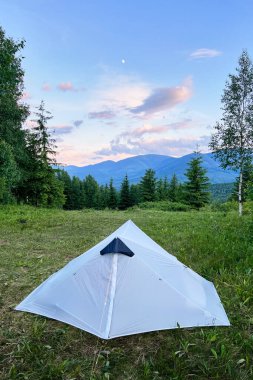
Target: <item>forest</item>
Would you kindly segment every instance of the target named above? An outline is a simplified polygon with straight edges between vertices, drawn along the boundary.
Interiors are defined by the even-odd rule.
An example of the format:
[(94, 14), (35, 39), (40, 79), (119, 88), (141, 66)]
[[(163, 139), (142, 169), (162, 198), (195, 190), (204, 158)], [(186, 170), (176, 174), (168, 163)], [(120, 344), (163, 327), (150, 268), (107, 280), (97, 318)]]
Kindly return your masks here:
[[(174, 203), (173, 209), (199, 209), (212, 201), (225, 201), (229, 199), (236, 199), (238, 184), (233, 185), (211, 185), (202, 166), (202, 160), (198, 151), (190, 163), (185, 175), (187, 179), (185, 183), (179, 183), (175, 172), (170, 181), (166, 178), (157, 180), (153, 169), (148, 169), (138, 184), (130, 184), (126, 173), (119, 190), (115, 188), (112, 180), (106, 185), (99, 185), (90, 174), (83, 181), (76, 177), (71, 178), (57, 161), (56, 148), (56, 142), (53, 131), (47, 126), (52, 116), (42, 100), (34, 112), (22, 99), (24, 88), (24, 71), (22, 67), (22, 51), (24, 44), (23, 40), (17, 42), (6, 36), (4, 30), (0, 28), (0, 105), (1, 109), (0, 116), (0, 203), (5, 204), (14, 203), (45, 207), (57, 207), (69, 210), (79, 210), (85, 208), (103, 209), (107, 208), (123, 210), (143, 203), (165, 201)], [(243, 199), (253, 199), (252, 182), (252, 165), (244, 167)], [(29, 116), (33, 117), (33, 128), (27, 128), (25, 122)]]

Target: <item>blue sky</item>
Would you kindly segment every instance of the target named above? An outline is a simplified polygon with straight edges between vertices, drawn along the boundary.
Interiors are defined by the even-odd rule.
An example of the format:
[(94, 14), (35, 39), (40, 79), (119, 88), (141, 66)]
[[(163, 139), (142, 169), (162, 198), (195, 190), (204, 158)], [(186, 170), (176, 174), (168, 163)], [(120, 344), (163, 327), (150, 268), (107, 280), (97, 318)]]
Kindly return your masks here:
[[(234, 72), (242, 49), (246, 48), (251, 56), (253, 55), (252, 41), (253, 29), (253, 2), (249, 0), (244, 1), (226, 0), (177, 0), (131, 0), (127, 1), (111, 0), (74, 0), (70, 1), (40, 0), (0, 0), (0, 24), (5, 30), (7, 35), (17, 39), (24, 38), (27, 42), (24, 50), (25, 88), (24, 100), (31, 105), (31, 111), (43, 98), (47, 109), (54, 114), (49, 126), (56, 131), (59, 163), (84, 165), (110, 159), (116, 160), (135, 155), (152, 153), (179, 156), (192, 152), (198, 144), (202, 152), (206, 152), (212, 128), (221, 115), (220, 100), (228, 74)], [(27, 126), (32, 128), (32, 122), (28, 121)]]

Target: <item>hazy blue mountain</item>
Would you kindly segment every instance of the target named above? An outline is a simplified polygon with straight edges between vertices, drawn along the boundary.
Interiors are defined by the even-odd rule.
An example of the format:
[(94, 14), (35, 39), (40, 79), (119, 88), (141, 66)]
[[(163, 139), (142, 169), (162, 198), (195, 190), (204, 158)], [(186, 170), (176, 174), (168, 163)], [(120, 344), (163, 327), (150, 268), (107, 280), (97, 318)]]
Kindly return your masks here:
[[(155, 170), (157, 178), (162, 178), (166, 176), (170, 179), (175, 172), (180, 182), (185, 180), (184, 174), (188, 166), (189, 161), (194, 157), (194, 153), (177, 158), (168, 156), (152, 154), (132, 157), (115, 162), (110, 160), (102, 162), (97, 164), (80, 167), (71, 165), (64, 168), (71, 176), (76, 176), (82, 179), (90, 174), (101, 184), (109, 183), (111, 177), (113, 178), (115, 186), (119, 187), (125, 175), (127, 174), (129, 179), (130, 183), (137, 183), (144, 174), (146, 170), (150, 168)], [(236, 174), (234, 171), (224, 170), (220, 167), (218, 162), (213, 159), (211, 153), (202, 154), (203, 160), (203, 165), (207, 170), (207, 174), (211, 183), (230, 183), (235, 180)]]

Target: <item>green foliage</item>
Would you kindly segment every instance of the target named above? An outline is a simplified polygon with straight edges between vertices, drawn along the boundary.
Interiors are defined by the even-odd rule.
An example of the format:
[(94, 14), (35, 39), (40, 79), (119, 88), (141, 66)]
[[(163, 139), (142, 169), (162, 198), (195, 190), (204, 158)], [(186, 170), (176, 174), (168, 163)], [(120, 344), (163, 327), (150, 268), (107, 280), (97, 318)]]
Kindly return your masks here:
[(99, 186), (96, 180), (90, 175), (88, 175), (83, 182), (84, 187), (85, 199), (84, 204), (86, 208), (99, 208)]
[(169, 183), (167, 179), (167, 177), (163, 178), (165, 179), (160, 179), (157, 181), (156, 190), (156, 199), (159, 201), (168, 200), (169, 196)]
[[(15, 42), (13, 39), (6, 36), (2, 28), (0, 26), (0, 141), (6, 143), (11, 148), (12, 154), (12, 161), (15, 168), (13, 174), (17, 174), (15, 184), (15, 194), (19, 192), (19, 182), (25, 174), (24, 171), (24, 167), (26, 160), (26, 133), (22, 128), (22, 124), (29, 114), (28, 106), (21, 102), (21, 99), (24, 87), (23, 82), (24, 72), (21, 66), (22, 59), (21, 52), (24, 47), (24, 41)], [(5, 187), (4, 191), (5, 195), (4, 198), (5, 202), (12, 201), (14, 188), (10, 185), (10, 181), (6, 178), (1, 178), (1, 188)], [(8, 167), (10, 163), (5, 162), (7, 167)], [(15, 164), (13, 161), (14, 157)]]
[(138, 205), (141, 201), (141, 193), (140, 184), (131, 184), (130, 189), (130, 193), (131, 205)]
[[(253, 167), (252, 163), (248, 163), (246, 164), (245, 164), (242, 170), (242, 195), (241, 193), (242, 198), (242, 202), (244, 202), (248, 199), (251, 199), (253, 184)], [(239, 176), (236, 180), (231, 196), (231, 199), (236, 200), (238, 200), (239, 179)]]
[[(236, 211), (220, 212), (168, 212), (140, 209), (121, 212), (88, 210), (66, 212), (62, 210), (14, 206), (0, 206), (0, 296), (0, 380), (38, 380), (89, 379), (100, 380), (105, 379), (116, 380), (147, 379), (151, 380), (194, 379), (202, 380), (213, 379), (232, 380), (253, 379), (253, 350), (252, 346), (253, 308), (252, 290), (253, 274), (252, 268), (253, 264), (253, 225), (252, 220), (253, 210), (242, 219), (238, 217)], [(231, 327), (211, 327), (169, 330), (140, 334), (106, 341), (66, 324), (28, 313), (17, 312), (12, 309), (39, 284), (74, 258), (94, 245), (121, 225), (126, 219), (131, 219), (166, 250), (176, 256), (179, 260), (210, 281), (214, 283), (231, 323)]]
[(24, 47), (24, 41), (16, 42), (12, 39), (7, 37), (0, 26), (0, 137), (0, 202), (8, 203), (15, 197), (20, 202), (28, 203), (39, 206), (54, 207), (61, 207), (64, 202), (63, 187), (61, 182), (56, 178), (55, 173), (51, 166), (55, 161), (54, 141), (47, 129), (46, 125), (51, 116), (45, 109), (43, 101), (38, 108), (36, 124), (32, 131), (22, 129), (22, 125), (29, 114), (29, 109), (21, 100), (24, 87), (23, 84), (24, 72), (21, 66), (22, 60), (21, 52)]
[(149, 170), (146, 170), (145, 174), (141, 179), (140, 184), (141, 198), (143, 202), (148, 201), (154, 201), (156, 197), (156, 184), (155, 171), (151, 169), (147, 169)]
[(71, 195), (72, 209), (77, 209), (75, 210), (82, 209), (84, 204), (85, 199), (83, 196), (84, 191), (83, 190), (83, 185), (81, 181), (78, 177), (74, 176), (72, 179), (71, 184)]
[(145, 209), (152, 209), (162, 211), (188, 211), (192, 208), (188, 205), (183, 203), (167, 201), (156, 201), (154, 202), (144, 202), (139, 204), (138, 207), (138, 208)]
[(56, 155), (54, 141), (52, 138), (47, 126), (47, 122), (52, 118), (51, 114), (45, 110), (44, 102), (41, 102), (36, 113), (37, 119), (33, 121), (36, 123), (32, 131), (27, 136), (27, 150), (28, 154), (27, 169), (27, 173), (25, 180), (23, 180), (23, 192), (26, 197), (26, 201), (30, 204), (37, 206), (50, 207), (57, 205), (61, 208), (65, 201), (64, 192), (61, 182), (57, 183), (58, 179), (53, 168), (52, 168), (51, 164), (55, 162), (54, 156)]
[(114, 186), (113, 185), (113, 181), (111, 178), (110, 182), (109, 187), (108, 201), (107, 204), (110, 209), (116, 209), (118, 204), (118, 201), (117, 192)]
[(234, 184), (232, 183), (223, 183), (221, 184), (211, 184), (210, 187), (210, 195), (212, 202), (223, 202), (227, 201), (230, 197), (233, 191)]
[(22, 125), (29, 113), (28, 107), (21, 102), (20, 101), (23, 91), (24, 86), (23, 85), (24, 72), (21, 66), (22, 58), (20, 54), (24, 46), (24, 41), (15, 42), (12, 38), (8, 38), (2, 28), (0, 26), (0, 111), (0, 139), (3, 140), (12, 147), (15, 160), (21, 169), (25, 158), (25, 133), (22, 129)]
[[(72, 188), (72, 181), (69, 175), (66, 171), (58, 169), (56, 172), (56, 175), (58, 179), (62, 184), (63, 185), (63, 189), (65, 201), (63, 207), (63, 208), (67, 210), (71, 210), (74, 209), (74, 204)], [(83, 194), (82, 194), (83, 196), (85, 195)]]
[(36, 119), (34, 120), (35, 124), (32, 131), (33, 140), (31, 141), (34, 143), (33, 150), (36, 156), (36, 160), (38, 160), (46, 164), (55, 164), (55, 157), (56, 153), (55, 148), (56, 148), (55, 143), (55, 139), (52, 138), (52, 134), (49, 131), (47, 125), (49, 121), (52, 117), (51, 113), (45, 109), (45, 104), (42, 100), (40, 104), (37, 108), (37, 112), (35, 112)]
[(176, 174), (174, 174), (171, 179), (170, 183), (169, 184), (168, 194), (168, 198), (171, 202), (175, 202), (179, 201), (180, 197), (180, 185), (176, 176)]
[(12, 193), (14, 189), (17, 184), (19, 177), (19, 173), (15, 159), (12, 151), (11, 146), (4, 141), (0, 139), (0, 203), (9, 203), (12, 199)]
[(209, 202), (209, 181), (206, 175), (206, 170), (201, 166), (202, 162), (202, 157), (196, 152), (195, 156), (188, 165), (188, 168), (185, 174), (187, 180), (184, 187), (186, 203), (197, 209), (199, 209)]
[(245, 164), (251, 161), (253, 145), (253, 65), (248, 55), (247, 51), (243, 51), (239, 59), (239, 65), (236, 70), (238, 74), (230, 74), (225, 86), (224, 92), (221, 100), (222, 104), (223, 115), (220, 122), (216, 124), (215, 128), (216, 132), (213, 134), (210, 146), (213, 151), (214, 155), (220, 162), (223, 168), (242, 169)]
[(242, 174), (246, 165), (252, 162), (253, 152), (253, 65), (248, 54), (244, 49), (239, 59), (239, 65), (236, 70), (238, 74), (230, 74), (225, 86), (224, 92), (222, 98), (222, 106), (223, 114), (220, 122), (215, 125), (215, 132), (212, 136), (210, 147), (212, 150), (215, 158), (219, 160), (222, 167), (238, 170), (241, 180), (237, 190), (239, 206), (239, 212), (241, 215), (243, 199), (242, 195), (243, 179)]
[(119, 208), (120, 210), (124, 210), (132, 206), (132, 201), (131, 201), (129, 185), (128, 176), (126, 175), (121, 185), (120, 195), (119, 204)]

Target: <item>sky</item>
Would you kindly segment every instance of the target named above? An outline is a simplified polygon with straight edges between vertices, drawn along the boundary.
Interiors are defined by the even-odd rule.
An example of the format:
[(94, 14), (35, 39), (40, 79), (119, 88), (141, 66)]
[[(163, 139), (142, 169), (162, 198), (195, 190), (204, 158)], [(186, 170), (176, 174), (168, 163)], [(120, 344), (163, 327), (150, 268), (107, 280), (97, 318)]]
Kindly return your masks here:
[(48, 125), (53, 132), (57, 142), (57, 159), (59, 163), (82, 166), (108, 160), (118, 160), (141, 154), (160, 154), (178, 157), (192, 152), (198, 148), (203, 153), (208, 151), (208, 143), (215, 124), (221, 116), (221, 97), (228, 75), (235, 72), (242, 49), (248, 49), (249, 56), (253, 56), (252, 38), (253, 34), (253, 2), (249, 0), (176, 0), (130, 0), (126, 1), (112, 0), (0, 0), (0, 25), (10, 37), (16, 40), (25, 39), (26, 44), (22, 54), (24, 58), (22, 64), (25, 71), (25, 90), (22, 100), (31, 106), (31, 114), (24, 127), (32, 128), (33, 113), (42, 100), (53, 116)]

